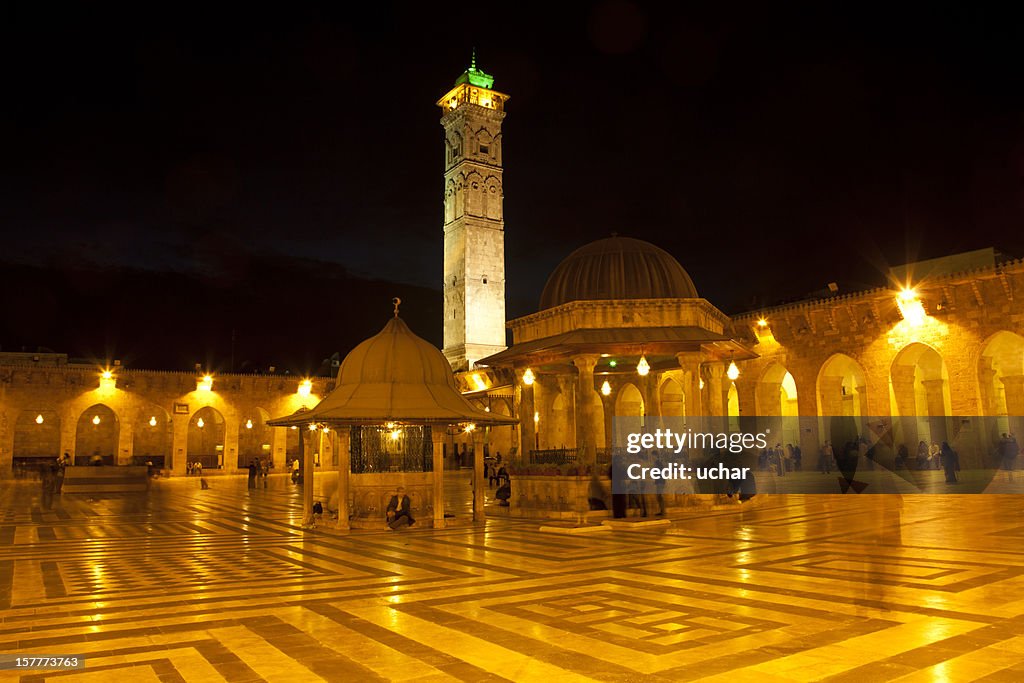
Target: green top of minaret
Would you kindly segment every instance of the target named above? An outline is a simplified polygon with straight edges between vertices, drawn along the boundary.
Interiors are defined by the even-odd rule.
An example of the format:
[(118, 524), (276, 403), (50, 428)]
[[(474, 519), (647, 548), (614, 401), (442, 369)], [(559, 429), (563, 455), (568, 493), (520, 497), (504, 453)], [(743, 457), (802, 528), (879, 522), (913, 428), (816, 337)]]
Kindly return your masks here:
[(455, 85), (466, 83), (476, 86), (490, 89), (493, 85), (494, 77), (477, 68), (476, 63), (476, 59), (475, 48), (473, 48), (471, 56), (471, 64), (467, 70), (457, 78)]

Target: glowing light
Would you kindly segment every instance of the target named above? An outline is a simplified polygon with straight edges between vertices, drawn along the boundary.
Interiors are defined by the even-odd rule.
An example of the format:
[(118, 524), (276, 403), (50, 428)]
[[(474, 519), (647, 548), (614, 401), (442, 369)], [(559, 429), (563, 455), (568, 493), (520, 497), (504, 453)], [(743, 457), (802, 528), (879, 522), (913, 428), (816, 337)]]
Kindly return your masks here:
[(482, 391), (487, 389), (487, 384), (483, 377), (479, 373), (475, 373), (471, 376), (472, 380), (478, 391)]
[(311, 431), (315, 431), (319, 428), (318, 427), (315, 423), (311, 423), (309, 426), (309, 430)]
[(602, 385), (600, 389), (602, 395), (607, 396), (611, 395), (612, 389), (610, 384), (606, 379)]
[(705, 385), (705, 383), (703, 379), (701, 378), (699, 381), (699, 389), (702, 390), (704, 389)]
[(464, 432), (469, 433), (473, 432), (476, 428), (476, 425), (472, 423), (468, 423), (464, 428)]
[(213, 377), (210, 375), (204, 375), (197, 383), (197, 390), (204, 391), (212, 391), (213, 381)]
[(297, 391), (298, 395), (302, 397), (307, 397), (311, 394), (312, 386), (312, 381), (309, 379), (305, 379), (299, 383)]
[(297, 430), (297, 426), (293, 426), (295, 425), (291, 426), (291, 430)]
[(329, 427), (325, 426), (322, 429), (323, 434), (324, 433), (328, 433), (330, 431)]
[(898, 295), (896, 300), (897, 306), (903, 318), (910, 327), (919, 327), (924, 323), (928, 316), (924, 309), (922, 302), (918, 299), (917, 292), (912, 288), (907, 287), (901, 290)]
[(765, 318), (761, 317), (757, 322), (758, 327), (763, 328), (767, 327), (768, 326), (768, 322)]
[(613, 368), (617, 366), (617, 362), (616, 360), (612, 360), (608, 362), (609, 366)]
[(112, 379), (113, 375), (112, 371), (108, 370), (104, 370), (101, 375), (102, 379), (107, 380), (108, 380)]
[(643, 376), (647, 376), (650, 371), (650, 366), (644, 355), (642, 355), (636, 367), (637, 375)]
[(101, 419), (99, 415), (97, 415), (93, 417), (92, 422), (94, 425), (98, 425), (101, 423)]
[(393, 440), (397, 440), (400, 438), (401, 432), (399, 429), (395, 429), (390, 432), (390, 438)]
[(35, 422), (38, 424), (43, 424), (44, 420), (43, 416), (40, 414), (35, 418)]
[(149, 423), (150, 426), (153, 427), (157, 426), (157, 420), (155, 416), (151, 416)]
[(202, 417), (201, 417), (197, 420), (196, 424), (198, 428), (202, 429), (205, 425), (205, 423)]
[(394, 422), (387, 422), (386, 425), (385, 425), (387, 429), (392, 430), (396, 428), (396, 423)]
[(527, 368), (523, 375), (523, 383), (528, 386), (532, 385), (536, 378), (531, 368)]
[(740, 375), (740, 371), (734, 360), (732, 361), (728, 367), (727, 372), (727, 377), (731, 380), (735, 381)]
[(488, 406), (485, 407), (485, 412), (490, 412), (490, 407)]
[(253, 423), (251, 419), (247, 419), (245, 426), (248, 430), (253, 428)]
[(535, 424), (539, 422), (539, 412), (535, 412), (534, 415), (534, 420)]

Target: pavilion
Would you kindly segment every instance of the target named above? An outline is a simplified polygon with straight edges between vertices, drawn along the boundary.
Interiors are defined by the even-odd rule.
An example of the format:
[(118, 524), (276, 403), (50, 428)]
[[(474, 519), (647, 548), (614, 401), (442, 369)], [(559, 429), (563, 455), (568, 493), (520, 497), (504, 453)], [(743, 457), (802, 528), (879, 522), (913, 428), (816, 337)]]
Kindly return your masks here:
[[(336, 387), (316, 406), (267, 422), (271, 426), (298, 427), (300, 432), (333, 429), (338, 437), (338, 466), (339, 528), (349, 529), (349, 515), (345, 513), (345, 501), (351, 500), (352, 525), (368, 527), (383, 526), (386, 497), (398, 486), (403, 486), (421, 514), (431, 509), (434, 528), (445, 526), (443, 444), (448, 429), (456, 426), (474, 437), (473, 520), (484, 520), (484, 430), (477, 427), (517, 424), (518, 420), (477, 409), (459, 393), (450, 364), (438, 349), (413, 333), (398, 315), (399, 300), (395, 299), (395, 315), (378, 334), (360, 343), (346, 356), (338, 371)], [(313, 496), (312, 476), (303, 478), (306, 517), (312, 514)], [(312, 439), (306, 439), (303, 455), (303, 472), (314, 472)]]

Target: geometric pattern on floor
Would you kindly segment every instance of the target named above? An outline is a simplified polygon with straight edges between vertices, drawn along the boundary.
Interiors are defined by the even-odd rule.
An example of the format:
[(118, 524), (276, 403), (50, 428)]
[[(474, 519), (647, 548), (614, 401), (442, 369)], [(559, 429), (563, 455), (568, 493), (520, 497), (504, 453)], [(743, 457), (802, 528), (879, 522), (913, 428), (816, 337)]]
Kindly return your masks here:
[[(302, 530), (299, 491), (284, 477), (271, 477), (270, 488), (247, 491), (244, 478), (214, 477), (208, 491), (189, 479), (157, 482), (149, 493), (97, 499), (63, 495), (51, 511), (39, 509), (37, 487), (19, 481), (0, 490), (0, 653), (86, 655), (88, 668), (78, 671), (0, 672), (0, 679), (31, 681), (447, 681), (812, 681), (1024, 681), (1024, 550), (1020, 543), (1024, 496), (769, 496), (752, 506), (675, 519), (668, 528), (570, 535), (541, 532), (537, 522), (491, 517), (486, 525), (343, 534)], [(470, 498), (464, 476), (449, 481), (449, 511), (464, 519)]]

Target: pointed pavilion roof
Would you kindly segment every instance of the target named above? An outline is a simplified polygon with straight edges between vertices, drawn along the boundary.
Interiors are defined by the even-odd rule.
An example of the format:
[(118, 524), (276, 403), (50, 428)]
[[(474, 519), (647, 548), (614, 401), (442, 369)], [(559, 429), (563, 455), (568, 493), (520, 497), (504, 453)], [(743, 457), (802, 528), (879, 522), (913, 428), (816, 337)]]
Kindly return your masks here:
[(452, 424), (470, 422), (482, 425), (518, 425), (518, 419), (479, 410), (460, 394), (457, 388), (451, 366), (438, 349), (413, 333), (398, 315), (396, 306), (395, 315), (378, 334), (360, 343), (347, 355), (338, 372), (336, 388), (313, 408), (268, 421), (270, 426), (288, 426), (321, 423), (337, 425), (350, 424), (380, 424), (390, 422), (405, 424)]

